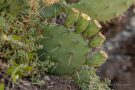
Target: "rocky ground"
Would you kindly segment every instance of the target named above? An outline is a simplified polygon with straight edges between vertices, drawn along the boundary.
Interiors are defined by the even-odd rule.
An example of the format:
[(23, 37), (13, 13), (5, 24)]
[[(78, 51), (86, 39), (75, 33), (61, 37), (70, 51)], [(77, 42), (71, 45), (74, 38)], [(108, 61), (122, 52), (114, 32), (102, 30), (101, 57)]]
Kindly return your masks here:
[(133, 6), (126, 14), (125, 12), (126, 17), (121, 17), (120, 19), (122, 18), (122, 21), (119, 21), (119, 19), (113, 23), (112, 23), (105, 28), (108, 29), (107, 34), (105, 30), (105, 33), (108, 40), (106, 42), (104, 46), (105, 51), (108, 53), (109, 57), (109, 58), (105, 64), (99, 69), (99, 75), (103, 78), (109, 78), (111, 81), (111, 87), (115, 90), (135, 90), (135, 55), (135, 9)]

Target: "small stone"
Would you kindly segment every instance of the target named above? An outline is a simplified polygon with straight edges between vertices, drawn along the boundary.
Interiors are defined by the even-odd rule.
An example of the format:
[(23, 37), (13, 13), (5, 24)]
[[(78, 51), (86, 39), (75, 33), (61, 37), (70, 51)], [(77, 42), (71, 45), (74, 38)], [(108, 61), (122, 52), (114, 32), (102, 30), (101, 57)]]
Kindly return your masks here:
[(49, 76), (45, 76), (44, 79), (48, 81), (52, 80), (50, 79)]

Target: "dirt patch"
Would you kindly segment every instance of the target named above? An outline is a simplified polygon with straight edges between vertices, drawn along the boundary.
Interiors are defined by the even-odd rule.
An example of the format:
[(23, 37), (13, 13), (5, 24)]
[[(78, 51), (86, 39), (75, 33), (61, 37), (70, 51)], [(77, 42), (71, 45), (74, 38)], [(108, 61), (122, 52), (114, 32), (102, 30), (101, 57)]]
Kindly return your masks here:
[(15, 86), (14, 90), (80, 90), (79, 87), (74, 84), (72, 78), (71, 78), (67, 76), (62, 77), (64, 76), (57, 76), (47, 75), (49, 76), (45, 76), (42, 80), (46, 83), (44, 85), (38, 86), (31, 85), (30, 82), (23, 82), (26, 84), (19, 85), (21, 84)]

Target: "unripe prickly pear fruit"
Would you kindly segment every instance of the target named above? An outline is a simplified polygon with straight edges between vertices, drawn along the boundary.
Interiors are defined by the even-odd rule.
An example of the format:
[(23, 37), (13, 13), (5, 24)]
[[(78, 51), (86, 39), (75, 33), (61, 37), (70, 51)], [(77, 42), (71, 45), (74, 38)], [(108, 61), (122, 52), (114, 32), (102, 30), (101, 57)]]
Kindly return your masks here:
[(107, 58), (108, 58), (107, 54), (103, 51), (98, 51), (100, 52), (97, 52), (90, 57), (90, 59), (88, 59), (86, 63), (88, 63), (86, 64), (92, 67), (95, 67), (99, 66), (104, 63)]
[(131, 6), (134, 1), (135, 0), (110, 0), (112, 1), (108, 0), (79, 0), (79, 2), (77, 3), (72, 4), (72, 8), (73, 7), (81, 11), (82, 12), (87, 14), (93, 18), (99, 21), (106, 21), (111, 19), (115, 17), (120, 15), (130, 7), (128, 6)]
[(99, 21), (94, 20), (94, 21), (91, 20), (87, 28), (83, 33), (83, 36), (87, 37), (91, 37), (95, 36), (98, 32), (100, 30), (101, 26), (98, 22)]
[(82, 33), (87, 27), (91, 19), (88, 15), (82, 13), (79, 17), (76, 23), (75, 24), (76, 32), (78, 33)]
[(93, 48), (101, 46), (106, 39), (104, 35), (103, 34), (99, 32), (91, 41), (90, 39), (89, 46)]
[(74, 25), (78, 18), (80, 14), (79, 10), (78, 10), (74, 8), (71, 8), (67, 10), (67, 17), (66, 17), (64, 25), (69, 28), (73, 26), (74, 26)]

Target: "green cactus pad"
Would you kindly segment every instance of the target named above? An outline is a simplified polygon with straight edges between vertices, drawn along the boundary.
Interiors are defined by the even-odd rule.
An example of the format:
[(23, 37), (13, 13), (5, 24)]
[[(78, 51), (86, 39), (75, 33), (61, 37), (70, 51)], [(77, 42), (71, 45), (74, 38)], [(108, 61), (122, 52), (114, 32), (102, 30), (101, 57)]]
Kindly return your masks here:
[[(49, 26), (45, 26), (43, 36), (44, 34), (44, 38), (45, 39), (41, 40), (41, 44), (44, 46), (42, 50), (39, 53), (39, 58), (40, 56), (42, 60), (46, 60), (44, 59), (48, 56), (52, 57), (50, 59), (51, 61), (56, 63), (55, 66), (51, 67), (49, 70), (50, 73), (61, 75), (72, 74), (75, 70), (76, 69), (80, 67), (85, 64), (86, 60), (86, 57), (89, 50), (88, 45), (88, 43), (82, 38), (80, 34), (76, 34), (75, 32), (70, 31), (64, 27), (62, 26), (57, 26), (47, 25)], [(43, 54), (46, 52), (46, 53), (44, 56)]]
[(100, 21), (104, 21), (109, 20), (115, 17), (120, 15), (129, 8), (129, 6), (135, 1), (133, 0), (79, 0), (79, 2), (72, 5), (73, 7), (81, 11), (82, 11), (82, 12), (87, 14), (93, 18), (98, 20)]

